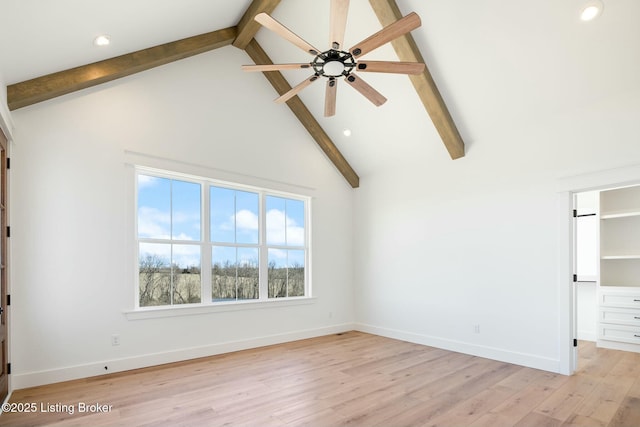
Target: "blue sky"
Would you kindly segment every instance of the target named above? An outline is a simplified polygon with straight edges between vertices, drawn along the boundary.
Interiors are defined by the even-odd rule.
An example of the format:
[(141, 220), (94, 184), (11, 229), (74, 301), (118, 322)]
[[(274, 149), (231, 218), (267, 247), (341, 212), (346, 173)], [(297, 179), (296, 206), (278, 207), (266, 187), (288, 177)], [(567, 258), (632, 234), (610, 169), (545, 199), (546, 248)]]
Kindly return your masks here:
[[(201, 228), (200, 184), (143, 175), (138, 175), (138, 233), (140, 238), (170, 239), (189, 241), (200, 240)], [(257, 244), (259, 240), (259, 194), (251, 192), (217, 187), (210, 187), (211, 239), (214, 243), (241, 244)], [(266, 196), (266, 237), (268, 245), (291, 246), (304, 246), (304, 201), (295, 200), (272, 196)], [(213, 254), (214, 262), (242, 262), (257, 258), (257, 250), (249, 248), (233, 248), (221, 246), (214, 246)], [(194, 245), (173, 245), (173, 261), (184, 267), (200, 264), (199, 247)], [(286, 249), (269, 249), (268, 258), (279, 266), (298, 264), (304, 266), (304, 251)], [(161, 255), (168, 260), (172, 255), (169, 245), (142, 243), (140, 249), (140, 256), (150, 253)]]

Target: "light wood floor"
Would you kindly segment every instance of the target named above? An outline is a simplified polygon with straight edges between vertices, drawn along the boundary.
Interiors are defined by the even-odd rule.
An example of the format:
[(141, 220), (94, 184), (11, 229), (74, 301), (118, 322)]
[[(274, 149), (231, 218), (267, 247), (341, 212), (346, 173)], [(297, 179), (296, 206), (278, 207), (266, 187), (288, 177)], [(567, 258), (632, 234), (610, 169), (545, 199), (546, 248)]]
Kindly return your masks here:
[[(357, 332), (351, 332), (174, 364), (15, 391), (10, 401), (14, 403), (36, 403), (37, 413), (5, 413), (0, 416), (0, 425), (23, 426), (27, 425), (84, 426), (122, 425), (131, 426), (420, 426), (629, 426), (640, 427), (640, 354), (598, 349), (591, 343), (580, 343), (580, 368), (578, 374), (569, 377)], [(111, 412), (90, 414), (77, 412), (80, 403), (112, 405)], [(55, 411), (55, 404), (73, 406), (74, 414), (41, 411), (40, 404)]]

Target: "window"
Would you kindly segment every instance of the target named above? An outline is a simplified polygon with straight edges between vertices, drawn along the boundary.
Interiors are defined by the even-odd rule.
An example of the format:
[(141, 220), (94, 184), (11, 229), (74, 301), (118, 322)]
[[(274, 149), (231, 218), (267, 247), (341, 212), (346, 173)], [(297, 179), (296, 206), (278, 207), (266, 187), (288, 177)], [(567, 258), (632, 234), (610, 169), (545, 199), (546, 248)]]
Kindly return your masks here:
[(304, 291), (305, 252), (304, 247), (305, 238), (304, 233), (304, 202), (272, 196), (266, 196), (266, 235), (268, 255), (268, 292), (269, 298), (296, 296), (304, 296)]
[(147, 175), (138, 175), (138, 222), (139, 254), (139, 306), (146, 306), (197, 303), (201, 301), (201, 184)]
[(210, 191), (211, 240), (213, 244), (212, 251), (212, 301), (221, 301), (259, 299), (259, 267), (260, 263), (259, 226), (259, 202), (260, 198), (258, 193), (211, 186)]
[(309, 276), (308, 219), (309, 201), (307, 197), (280, 193), (260, 188), (252, 188), (195, 177), (174, 176), (165, 172), (138, 170), (137, 175), (137, 236), (138, 260), (137, 307), (143, 307), (194, 304), (215, 304), (245, 301), (255, 301), (310, 296)]

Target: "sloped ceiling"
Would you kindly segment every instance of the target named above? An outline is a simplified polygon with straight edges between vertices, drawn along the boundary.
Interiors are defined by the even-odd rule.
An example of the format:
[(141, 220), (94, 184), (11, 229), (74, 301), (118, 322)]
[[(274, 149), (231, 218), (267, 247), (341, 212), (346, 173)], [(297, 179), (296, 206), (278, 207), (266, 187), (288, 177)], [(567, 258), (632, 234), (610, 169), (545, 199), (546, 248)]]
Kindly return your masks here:
[[(471, 2), (463, 0), (396, 0), (403, 15), (415, 10), (421, 16), (423, 25), (412, 33), (465, 143), (467, 155), (472, 157), (476, 141), (490, 141), (492, 133), (520, 128), (528, 129), (547, 117), (605, 99), (613, 94), (638, 87), (640, 71), (640, 3), (636, 0), (605, 0), (605, 12), (596, 20), (586, 24), (577, 18), (584, 0), (540, 0), (536, 2), (485, 0)], [(236, 25), (252, 2), (248, 0), (225, 1), (221, 0), (114, 0), (107, 2), (91, 0), (4, 0), (0, 5), (3, 23), (0, 27), (0, 74), (8, 85), (112, 57)], [(432, 158), (450, 157), (410, 82), (406, 76), (368, 74), (366, 80), (390, 100), (378, 109), (346, 85), (339, 86), (337, 116), (329, 119), (322, 117), (324, 89), (320, 84), (306, 89), (299, 97), (343, 155), (360, 175), (367, 174), (388, 163), (406, 156), (421, 156), (427, 166)], [(282, 0), (272, 15), (312, 44), (321, 47), (328, 45), (329, 1), (307, 0)], [(379, 30), (381, 25), (367, 0), (352, 0), (345, 41), (349, 46)], [(256, 35), (257, 40), (274, 62), (296, 62), (308, 60), (303, 53), (262, 28)], [(396, 53), (390, 45), (369, 54), (366, 59), (397, 60)], [(95, 48), (92, 39), (100, 33), (108, 33), (114, 42), (108, 48)], [(289, 71), (283, 75), (292, 86), (307, 77), (305, 71)], [(348, 138), (343, 135), (343, 129), (350, 129), (353, 135)], [(516, 144), (513, 151), (504, 156), (517, 156)]]

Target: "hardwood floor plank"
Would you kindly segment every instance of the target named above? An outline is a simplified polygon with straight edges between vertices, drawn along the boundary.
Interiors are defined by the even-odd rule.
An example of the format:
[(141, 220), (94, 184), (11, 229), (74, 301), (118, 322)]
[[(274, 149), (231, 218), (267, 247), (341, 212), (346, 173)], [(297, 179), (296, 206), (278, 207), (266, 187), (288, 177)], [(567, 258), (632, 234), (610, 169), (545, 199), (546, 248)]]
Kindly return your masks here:
[(634, 397), (625, 398), (616, 414), (608, 425), (610, 427), (635, 427), (640, 426), (640, 398)]
[(495, 386), (481, 392), (469, 399), (461, 401), (460, 404), (456, 405), (449, 411), (430, 420), (428, 426), (433, 427), (446, 425), (463, 426), (468, 426), (499, 405), (513, 393), (510, 389), (500, 386)]
[(427, 384), (414, 392), (410, 393), (411, 396), (423, 400), (427, 400), (444, 393), (460, 395), (462, 397), (471, 395), (487, 387), (488, 384), (495, 384), (495, 382), (501, 380), (515, 371), (514, 365), (511, 365), (486, 359), (476, 358), (473, 362), (445, 376), (438, 380)]
[(638, 377), (640, 373), (640, 353), (624, 352), (620, 360), (612, 369), (609, 373), (610, 376), (621, 377)]
[[(596, 348), (592, 343), (583, 344), (578, 373), (570, 377), (357, 332), (350, 332), (160, 366), (14, 391), (10, 399), (12, 403), (61, 404), (75, 407), (74, 414), (66, 412), (5, 413), (0, 416), (0, 426), (177, 426), (255, 426), (280, 427), (315, 426), (470, 426), (477, 427), (516, 426), (640, 426), (640, 355)], [(113, 410), (103, 413), (81, 413), (77, 409), (80, 402), (109, 404)]]
[(640, 398), (640, 377), (639, 375), (633, 385), (629, 391), (629, 395), (638, 398)]
[(575, 411), (578, 406), (584, 401), (585, 397), (593, 391), (597, 385), (597, 381), (590, 376), (574, 376), (569, 378), (565, 384), (556, 390), (536, 408), (534, 412), (549, 417), (554, 418), (562, 422), (568, 419)]
[(555, 389), (561, 386), (566, 380), (566, 376), (550, 372), (533, 369), (524, 369), (516, 372), (498, 383), (498, 385), (509, 388), (515, 392), (518, 392), (531, 385), (543, 385), (551, 389)]
[(327, 409), (318, 413), (306, 416), (297, 420), (296, 420), (295, 424), (290, 424), (302, 427), (318, 427), (316, 426), (334, 427), (347, 425), (346, 423), (346, 419), (335, 411), (330, 409)]
[(632, 385), (635, 379), (628, 377), (621, 377), (619, 378), (604, 380), (598, 384), (591, 394), (587, 396), (581, 405), (580, 404), (574, 413), (597, 420), (605, 424), (615, 415), (620, 405), (619, 402), (623, 401)]
[(599, 351), (597, 358), (598, 363), (590, 363), (584, 366), (581, 372), (584, 375), (595, 377), (603, 377), (609, 374), (615, 367), (619, 363), (624, 359), (625, 352), (608, 349), (598, 349)]
[(517, 421), (523, 418), (527, 413), (532, 412), (535, 408), (556, 390), (545, 385), (533, 383), (525, 387), (511, 396), (490, 412), (505, 416), (509, 419)]
[(561, 421), (551, 417), (543, 415), (538, 413), (532, 412), (526, 416), (516, 424), (515, 423), (514, 427), (557, 427), (561, 426)]
[(575, 414), (565, 421), (562, 425), (562, 427), (606, 427), (608, 423), (603, 423), (602, 421), (585, 416)]

